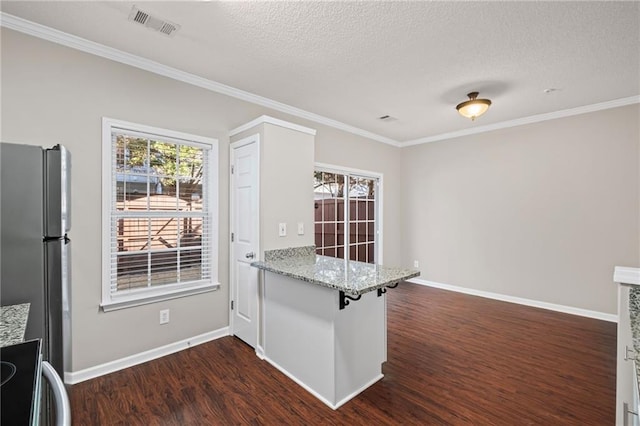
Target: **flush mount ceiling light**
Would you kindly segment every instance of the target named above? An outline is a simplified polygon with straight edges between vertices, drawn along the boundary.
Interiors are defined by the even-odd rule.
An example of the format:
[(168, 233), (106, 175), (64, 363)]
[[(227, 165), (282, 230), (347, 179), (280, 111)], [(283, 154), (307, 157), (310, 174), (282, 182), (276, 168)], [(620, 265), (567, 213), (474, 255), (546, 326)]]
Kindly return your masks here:
[(468, 94), (469, 100), (461, 103), (456, 106), (457, 111), (464, 117), (469, 118), (473, 121), (478, 117), (486, 112), (491, 104), (491, 101), (488, 99), (477, 99), (479, 92), (472, 92)]

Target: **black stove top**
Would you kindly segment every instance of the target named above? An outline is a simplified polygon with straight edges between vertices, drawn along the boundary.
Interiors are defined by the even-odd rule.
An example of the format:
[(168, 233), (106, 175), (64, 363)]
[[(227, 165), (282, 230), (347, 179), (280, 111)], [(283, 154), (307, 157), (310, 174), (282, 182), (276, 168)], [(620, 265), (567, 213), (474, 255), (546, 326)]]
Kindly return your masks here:
[(0, 397), (1, 401), (0, 425), (32, 425), (33, 408), (39, 395), (35, 395), (39, 373), (40, 351), (41, 340), (38, 339), (0, 348)]

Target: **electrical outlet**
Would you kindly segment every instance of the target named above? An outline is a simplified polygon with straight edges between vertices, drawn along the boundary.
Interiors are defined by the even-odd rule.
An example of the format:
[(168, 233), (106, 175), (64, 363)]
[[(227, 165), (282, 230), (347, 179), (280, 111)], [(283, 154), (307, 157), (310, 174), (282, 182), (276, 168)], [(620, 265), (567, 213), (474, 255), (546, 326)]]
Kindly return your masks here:
[(159, 320), (160, 324), (165, 324), (169, 323), (170, 319), (170, 309), (160, 310)]
[(304, 223), (302, 222), (298, 222), (297, 227), (298, 228), (297, 231), (298, 235), (304, 235)]
[(419, 262), (418, 260), (414, 260), (414, 268), (419, 268)]
[(286, 236), (287, 232), (287, 228), (286, 223), (279, 223), (279, 236), (282, 237)]

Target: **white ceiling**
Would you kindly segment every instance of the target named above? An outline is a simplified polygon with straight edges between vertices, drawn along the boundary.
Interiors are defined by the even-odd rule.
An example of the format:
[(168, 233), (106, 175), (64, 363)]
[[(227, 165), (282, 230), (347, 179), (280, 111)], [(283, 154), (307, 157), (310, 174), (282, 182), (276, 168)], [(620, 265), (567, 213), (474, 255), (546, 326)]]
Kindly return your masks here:
[[(488, 125), (640, 95), (640, 2), (453, 2), (186, 2), (139, 1), (135, 4), (141, 9), (182, 26), (172, 38), (127, 21), (133, 2), (1, 1), (0, 9), (6, 13), (105, 45), (380, 135), (382, 139), (409, 142)], [(459, 116), (454, 108), (472, 90), (494, 102), (487, 114), (472, 122)], [(377, 118), (386, 114), (396, 118), (395, 122), (382, 122)], [(559, 89), (547, 95), (544, 90), (550, 88)]]

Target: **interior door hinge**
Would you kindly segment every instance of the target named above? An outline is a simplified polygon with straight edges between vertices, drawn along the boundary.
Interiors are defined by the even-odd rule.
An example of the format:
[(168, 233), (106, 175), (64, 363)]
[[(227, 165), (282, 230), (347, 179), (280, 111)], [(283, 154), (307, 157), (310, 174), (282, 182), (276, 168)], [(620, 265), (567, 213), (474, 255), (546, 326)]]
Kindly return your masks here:
[(235, 309), (234, 308), (234, 302), (232, 299), (231, 304), (231, 310)]
[(234, 242), (234, 233), (231, 233), (231, 242)]
[(231, 165), (231, 174), (234, 174), (234, 165)]

